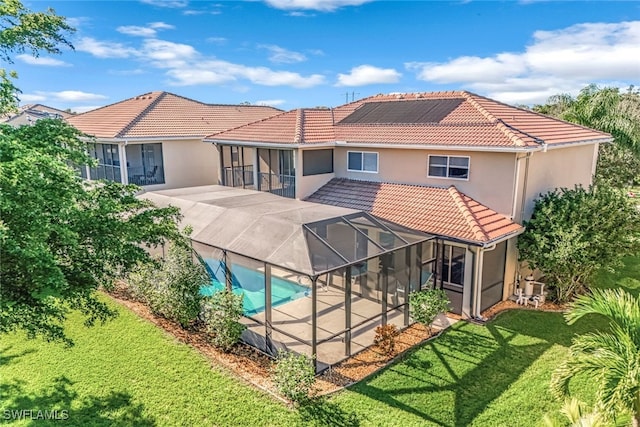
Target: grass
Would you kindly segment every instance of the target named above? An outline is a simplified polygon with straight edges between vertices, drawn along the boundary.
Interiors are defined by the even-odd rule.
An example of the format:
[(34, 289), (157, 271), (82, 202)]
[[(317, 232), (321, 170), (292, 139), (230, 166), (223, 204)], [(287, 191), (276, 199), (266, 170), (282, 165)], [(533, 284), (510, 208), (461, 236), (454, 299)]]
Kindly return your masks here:
[[(334, 402), (345, 410), (353, 412), (368, 425), (394, 425), (401, 426), (424, 425), (459, 426), (536, 425), (541, 421), (542, 415), (560, 409), (560, 404), (551, 396), (548, 386), (551, 374), (559, 361), (565, 357), (573, 334), (592, 330), (594, 320), (580, 322), (572, 327), (566, 326), (561, 314), (532, 311), (513, 311), (504, 313), (485, 327), (461, 321), (445, 332), (441, 337), (422, 346), (397, 363), (371, 378), (356, 385), (334, 398)], [(585, 379), (576, 379), (575, 389), (590, 389)], [(593, 396), (583, 395), (588, 401)]]
[[(23, 335), (15, 334), (3, 336), (0, 345), (0, 416), (7, 410), (69, 410), (68, 425), (88, 426), (135, 425), (239, 425), (264, 426), (273, 424), (284, 425), (293, 421), (295, 414), (279, 402), (236, 379), (230, 373), (214, 367), (196, 351), (174, 340), (156, 327), (117, 305), (119, 317), (101, 326), (86, 328), (78, 315), (72, 315), (67, 323), (69, 336), (75, 341), (75, 347), (65, 348), (59, 344), (25, 339)], [(30, 425), (24, 420), (16, 425)], [(47, 422), (38, 421), (37, 425), (47, 425)]]
[[(332, 397), (294, 412), (273, 398), (242, 382), (223, 369), (213, 366), (195, 350), (176, 341), (148, 322), (117, 305), (120, 316), (106, 325), (84, 328), (81, 317), (74, 315), (68, 320), (68, 332), (77, 345), (67, 349), (58, 344), (26, 339), (20, 334), (3, 335), (0, 344), (0, 423), (5, 410), (29, 409), (38, 410), (69, 409), (69, 418), (64, 424), (88, 426), (113, 425), (189, 425), (289, 426), (293, 425), (340, 426), (460, 426), (539, 425), (544, 414), (557, 412), (562, 404), (550, 395), (548, 385), (553, 370), (566, 355), (573, 335), (605, 326), (601, 318), (586, 318), (569, 328), (561, 314), (519, 310), (504, 313), (485, 326), (460, 321), (438, 338), (413, 350), (392, 366)], [(624, 287), (637, 295), (640, 291), (640, 260), (640, 256), (625, 258), (625, 268), (614, 274), (601, 272), (598, 282), (601, 287)], [(575, 378), (571, 385), (583, 400), (591, 402), (593, 390), (587, 378)], [(16, 425), (30, 425), (24, 420)]]
[(603, 288), (622, 288), (636, 296), (640, 296), (640, 255), (635, 256), (629, 256), (623, 259), (623, 267), (613, 273), (605, 271), (600, 271), (595, 280), (596, 286)]

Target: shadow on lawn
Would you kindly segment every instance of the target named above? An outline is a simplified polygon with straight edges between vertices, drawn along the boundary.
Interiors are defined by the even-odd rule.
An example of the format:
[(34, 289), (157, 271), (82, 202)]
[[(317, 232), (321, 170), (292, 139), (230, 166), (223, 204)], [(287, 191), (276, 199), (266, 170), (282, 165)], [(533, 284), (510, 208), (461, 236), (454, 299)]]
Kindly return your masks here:
[(354, 392), (360, 393), (438, 425), (455, 426), (467, 426), (509, 388), (543, 354), (556, 343), (568, 347), (575, 333), (581, 333), (593, 327), (587, 322), (581, 322), (568, 329), (560, 313), (529, 312), (525, 313), (505, 313), (481, 329), (477, 326), (463, 323), (452, 328), (440, 337), (407, 354), (402, 360), (369, 379), (350, 388)]
[(358, 416), (354, 413), (349, 413), (340, 408), (340, 406), (324, 398), (319, 398), (301, 406), (298, 409), (301, 425), (308, 426), (316, 426), (357, 427), (361, 424)]
[[(63, 376), (55, 379), (52, 385), (34, 394), (25, 390), (24, 381), (18, 381), (0, 384), (0, 397), (3, 402), (3, 418), (15, 416), (21, 411), (33, 411), (27, 415), (22, 416), (32, 420), (31, 425), (58, 425), (62, 422), (67, 425), (94, 426), (130, 425), (143, 426), (152, 426), (156, 424), (153, 419), (143, 414), (143, 405), (131, 403), (131, 396), (125, 393), (113, 392), (105, 396), (94, 396), (79, 398), (78, 394), (73, 388), (73, 382)], [(57, 411), (56, 417), (63, 417), (63, 411), (67, 411), (68, 419), (62, 421), (61, 419), (56, 420), (32, 419), (37, 416), (38, 411)]]
[(6, 353), (10, 353), (13, 347), (12, 345), (8, 346), (9, 347), (0, 348), (0, 366), (5, 366), (11, 364), (14, 360), (22, 357), (36, 352), (36, 349), (26, 349), (19, 353), (9, 354)]

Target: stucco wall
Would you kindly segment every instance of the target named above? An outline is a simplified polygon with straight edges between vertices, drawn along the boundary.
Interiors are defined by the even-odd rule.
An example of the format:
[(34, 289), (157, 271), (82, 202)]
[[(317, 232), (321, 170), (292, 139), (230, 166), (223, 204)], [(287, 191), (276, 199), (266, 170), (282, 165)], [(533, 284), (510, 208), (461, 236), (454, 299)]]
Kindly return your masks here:
[[(510, 215), (512, 207), (512, 202), (515, 161), (515, 153), (479, 152), (415, 150), (407, 149), (367, 149), (340, 147), (335, 150), (334, 156), (335, 176), (341, 178), (347, 178), (361, 180), (446, 187), (453, 185), (462, 192), (495, 210), (506, 215)], [(470, 156), (470, 171), (468, 180), (442, 178), (431, 178), (427, 176), (428, 158), (429, 154), (437, 155)], [(379, 159), (378, 173), (356, 172), (347, 171), (347, 151), (367, 151), (379, 153)]]
[(546, 152), (534, 152), (529, 159), (529, 163), (524, 210), (522, 210), (521, 199), (524, 183), (524, 178), (526, 171), (526, 160), (521, 160), (518, 198), (516, 219), (522, 219), (526, 220), (530, 218), (533, 210), (535, 200), (541, 195), (557, 188), (573, 188), (577, 183), (586, 187), (591, 184), (594, 165), (597, 155), (597, 148), (592, 144), (585, 145), (554, 149), (550, 149)]
[[(296, 198), (302, 200), (309, 196), (336, 176), (335, 172), (336, 168), (335, 159), (336, 154), (334, 150), (334, 172), (330, 173), (314, 175), (303, 176), (303, 150), (295, 150), (296, 180)], [(322, 147), (319, 149), (327, 149), (327, 147)]]
[(165, 184), (154, 185), (150, 185), (143, 187), (148, 191), (204, 185), (218, 184), (218, 174), (219, 162), (216, 148), (212, 144), (204, 143), (200, 140), (171, 140), (169, 141), (162, 141), (162, 148), (165, 177)]

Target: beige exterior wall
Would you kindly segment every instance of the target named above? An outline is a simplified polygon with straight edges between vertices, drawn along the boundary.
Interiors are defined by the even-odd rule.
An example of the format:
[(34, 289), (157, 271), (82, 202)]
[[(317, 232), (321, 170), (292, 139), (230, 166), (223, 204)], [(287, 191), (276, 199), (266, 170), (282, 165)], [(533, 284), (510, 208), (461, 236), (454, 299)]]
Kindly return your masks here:
[[(515, 219), (519, 221), (523, 219), (526, 220), (530, 218), (533, 210), (535, 200), (541, 195), (557, 188), (572, 188), (578, 184), (587, 187), (592, 183), (593, 173), (597, 156), (597, 148), (592, 144), (554, 149), (550, 149), (546, 152), (533, 152), (529, 159), (528, 173), (527, 171), (526, 158), (520, 159), (520, 174), (518, 194), (516, 200), (516, 212)], [(522, 192), (526, 191), (524, 209), (522, 209)], [(525, 189), (525, 175), (527, 175)]]
[[(296, 198), (302, 200), (311, 195), (321, 187), (327, 183), (336, 176), (335, 151), (334, 152), (334, 173), (330, 173), (314, 175), (303, 176), (303, 150), (299, 149), (295, 151), (294, 159), (295, 157), (296, 177)], [(326, 149), (329, 147), (321, 147), (318, 149)]]
[(218, 176), (219, 162), (216, 148), (212, 144), (204, 143), (199, 139), (197, 140), (178, 140), (162, 141), (162, 147), (163, 161), (165, 176), (165, 184), (143, 186), (148, 191), (204, 185), (218, 184)]
[[(514, 187), (515, 153), (419, 150), (388, 148), (380, 149), (376, 148), (369, 149), (338, 147), (334, 152), (335, 177), (371, 181), (446, 187), (453, 185), (460, 191), (497, 211), (506, 215), (511, 215)], [(436, 155), (469, 156), (470, 160), (469, 180), (441, 178), (431, 178), (427, 176), (428, 158), (429, 154)], [(347, 151), (357, 151), (378, 152), (378, 173), (358, 172), (347, 171)]]

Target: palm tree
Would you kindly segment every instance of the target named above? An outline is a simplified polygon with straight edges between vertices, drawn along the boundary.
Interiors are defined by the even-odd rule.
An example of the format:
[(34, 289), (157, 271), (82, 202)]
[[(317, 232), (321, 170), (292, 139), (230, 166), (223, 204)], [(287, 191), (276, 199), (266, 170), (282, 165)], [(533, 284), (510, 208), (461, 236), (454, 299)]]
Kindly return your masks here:
[(577, 374), (586, 374), (595, 378), (598, 383), (596, 398), (596, 410), (609, 418), (613, 418), (621, 412), (631, 412), (634, 427), (640, 427), (640, 299), (622, 290), (601, 290), (595, 289), (591, 294), (579, 296), (571, 305), (565, 317), (569, 325), (588, 314), (599, 314), (607, 317), (610, 321), (610, 330), (606, 332), (597, 332), (576, 336), (570, 349), (570, 358), (560, 365), (554, 374), (551, 383), (551, 389), (558, 396), (567, 395), (570, 379)]
[[(590, 412), (582, 402), (575, 398), (565, 399), (564, 405), (561, 409), (560, 412), (569, 423), (569, 427), (607, 427), (608, 425), (602, 416), (602, 415), (597, 412)], [(556, 427), (565, 426), (567, 423), (560, 423), (552, 419), (547, 414), (543, 420), (545, 427)]]

